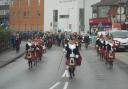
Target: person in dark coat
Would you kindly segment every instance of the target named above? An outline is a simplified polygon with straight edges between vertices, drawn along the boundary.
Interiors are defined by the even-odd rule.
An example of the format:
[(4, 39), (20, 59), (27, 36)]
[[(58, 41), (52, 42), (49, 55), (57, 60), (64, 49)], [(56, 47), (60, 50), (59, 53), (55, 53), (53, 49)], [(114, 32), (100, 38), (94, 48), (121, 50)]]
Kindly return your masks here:
[(16, 36), (16, 42), (15, 40), (16, 44), (16, 50), (18, 53), (20, 49), (21, 39), (18, 33)]
[(16, 36), (12, 35), (11, 38), (11, 42), (14, 49), (16, 45), (16, 44), (15, 40), (16, 42)]
[(84, 38), (85, 47), (88, 48), (88, 46), (90, 42), (89, 36), (87, 34)]

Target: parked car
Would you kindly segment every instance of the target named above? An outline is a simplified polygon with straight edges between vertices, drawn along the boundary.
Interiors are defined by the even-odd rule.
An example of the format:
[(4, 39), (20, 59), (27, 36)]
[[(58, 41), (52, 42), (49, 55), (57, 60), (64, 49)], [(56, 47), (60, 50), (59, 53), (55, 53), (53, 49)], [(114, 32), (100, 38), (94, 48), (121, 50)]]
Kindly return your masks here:
[[(126, 51), (124, 50), (128, 49), (128, 31), (126, 30), (120, 30), (116, 31), (111, 31), (108, 33), (112, 35), (115, 42), (118, 46), (117, 49), (117, 50)], [(120, 45), (118, 45), (118, 44), (119, 44)]]

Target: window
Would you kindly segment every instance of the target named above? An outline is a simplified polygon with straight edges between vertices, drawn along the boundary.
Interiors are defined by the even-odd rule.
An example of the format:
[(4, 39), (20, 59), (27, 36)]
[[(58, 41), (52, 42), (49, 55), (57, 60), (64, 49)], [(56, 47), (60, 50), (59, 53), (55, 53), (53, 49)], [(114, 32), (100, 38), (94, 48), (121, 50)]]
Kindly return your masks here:
[(28, 0), (28, 16), (30, 16), (30, 0)]
[(72, 29), (72, 24), (69, 24), (69, 29)]
[(27, 24), (25, 24), (25, 31), (27, 31)]
[(11, 2), (11, 8), (13, 5), (13, 0)]
[(40, 11), (38, 9), (37, 14), (37, 16), (40, 16)]
[(39, 6), (40, 4), (40, 0), (36, 0), (39, 2), (37, 2)]
[(55, 22), (58, 22), (58, 10), (54, 10), (53, 13), (53, 17)]
[(18, 10), (18, 16), (20, 16), (20, 10)]
[(30, 7), (30, 0), (28, 0), (28, 7)]
[(18, 29), (20, 32), (20, 25), (18, 25)]
[(1, 10), (2, 14), (1, 12), (1, 15), (8, 15), (8, 10)]
[(13, 16), (16, 16), (16, 14), (17, 13), (13, 12)]
[(99, 13), (99, 17), (101, 18), (108, 17), (107, 14), (108, 16), (108, 12), (110, 8), (109, 6), (103, 6), (99, 7), (99, 11), (98, 9)]
[(15, 24), (13, 24), (13, 28), (15, 31)]
[(34, 31), (34, 26), (35, 25), (31, 24), (31, 31)]
[(28, 16), (30, 16), (30, 10), (28, 10)]
[(26, 11), (24, 11), (23, 14), (23, 16), (26, 16)]
[(69, 15), (61, 15), (58, 17), (63, 18), (69, 18)]
[(40, 26), (41, 25), (37, 24), (37, 29), (38, 33), (40, 30)]
[(20, 0), (18, 0), (18, 15), (20, 15)]

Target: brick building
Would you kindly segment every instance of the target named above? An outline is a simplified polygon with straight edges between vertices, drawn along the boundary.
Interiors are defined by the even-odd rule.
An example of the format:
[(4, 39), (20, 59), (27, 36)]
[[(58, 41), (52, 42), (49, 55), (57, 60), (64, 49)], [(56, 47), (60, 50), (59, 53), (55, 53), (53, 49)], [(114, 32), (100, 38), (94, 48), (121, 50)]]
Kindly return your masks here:
[(9, 16), (9, 25), (11, 29), (15, 29), (17, 31), (27, 32), (30, 31), (28, 32), (35, 31), (39, 31), (43, 32), (44, 30), (44, 0), (13, 0), (11, 7), (10, 5)]

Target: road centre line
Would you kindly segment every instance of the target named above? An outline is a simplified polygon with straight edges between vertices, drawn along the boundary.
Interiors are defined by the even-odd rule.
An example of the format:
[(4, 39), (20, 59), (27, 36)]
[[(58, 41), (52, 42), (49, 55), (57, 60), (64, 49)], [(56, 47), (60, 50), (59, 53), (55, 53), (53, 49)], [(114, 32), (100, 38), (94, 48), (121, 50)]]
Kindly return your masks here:
[(69, 83), (67, 82), (66, 81), (63, 89), (67, 89)]
[(48, 89), (53, 89), (59, 85), (61, 83), (59, 82), (58, 82), (55, 84), (50, 88)]

